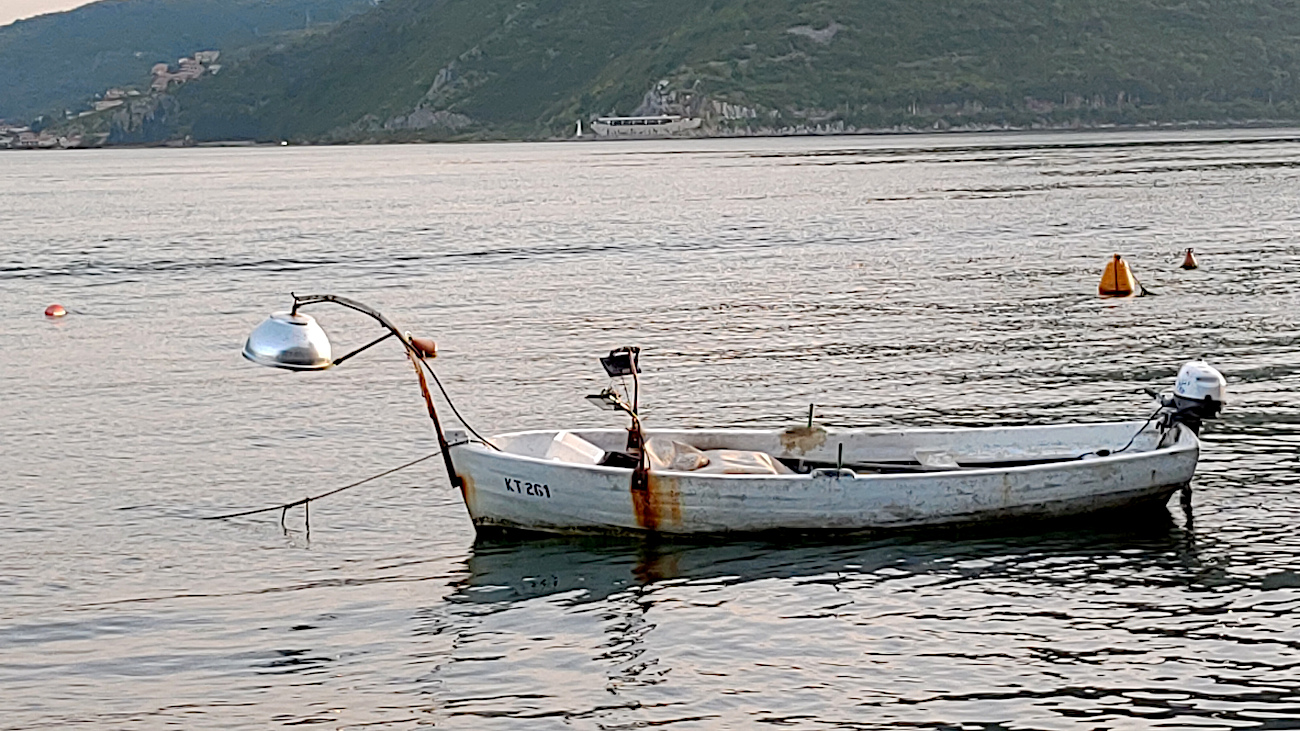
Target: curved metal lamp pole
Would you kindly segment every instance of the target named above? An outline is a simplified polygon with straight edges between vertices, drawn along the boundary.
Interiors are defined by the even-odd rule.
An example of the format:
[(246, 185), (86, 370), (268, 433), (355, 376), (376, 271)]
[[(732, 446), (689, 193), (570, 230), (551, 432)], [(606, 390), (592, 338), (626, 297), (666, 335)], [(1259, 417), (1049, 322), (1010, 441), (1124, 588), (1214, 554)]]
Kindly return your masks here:
[[(462, 482), (452, 462), (447, 441), (422, 368), (423, 358), (436, 356), (432, 342), (421, 338), (413, 338), (399, 330), (390, 320), (376, 309), (352, 299), (328, 294), (292, 295), (294, 302), (291, 311), (272, 314), (251, 333), (243, 349), (243, 356), (257, 364), (293, 370), (322, 370), (338, 364), (390, 337), (395, 337), (401, 342), (416, 372), (429, 415), (433, 423), (449, 478), (454, 487), (461, 488)], [(332, 358), (329, 339), (312, 316), (298, 313), (303, 306), (327, 302), (333, 303), (365, 314), (380, 323), (388, 332), (379, 338), (338, 358)]]

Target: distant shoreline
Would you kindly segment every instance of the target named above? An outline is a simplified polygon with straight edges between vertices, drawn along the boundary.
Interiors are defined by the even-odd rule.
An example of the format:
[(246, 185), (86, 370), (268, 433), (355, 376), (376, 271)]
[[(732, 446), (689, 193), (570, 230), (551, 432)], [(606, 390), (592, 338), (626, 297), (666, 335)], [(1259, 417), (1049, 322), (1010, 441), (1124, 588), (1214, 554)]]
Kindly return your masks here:
[(1243, 122), (1214, 122), (1208, 121), (1153, 123), (1128, 125), (1112, 124), (1084, 125), (1035, 125), (1027, 127), (999, 126), (970, 126), (935, 128), (891, 128), (820, 131), (812, 129), (773, 129), (721, 134), (702, 134), (671, 136), (603, 137), (592, 135), (541, 138), (473, 137), (440, 140), (392, 139), (379, 138), (325, 141), (260, 141), (256, 140), (168, 141), (152, 143), (109, 144), (91, 146), (0, 148), (0, 152), (90, 150), (315, 147), (411, 145), (586, 142), (591, 143), (610, 143), (666, 141), (799, 138), (896, 137), (939, 135), (1086, 133), (1182, 131), (1295, 130), (1300, 134), (1300, 120), (1254, 120)]

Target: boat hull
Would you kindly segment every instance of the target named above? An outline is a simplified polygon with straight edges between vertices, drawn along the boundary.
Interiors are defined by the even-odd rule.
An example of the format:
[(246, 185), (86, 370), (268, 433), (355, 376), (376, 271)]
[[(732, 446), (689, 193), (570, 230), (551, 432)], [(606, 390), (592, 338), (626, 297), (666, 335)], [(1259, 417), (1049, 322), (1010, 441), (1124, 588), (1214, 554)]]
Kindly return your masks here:
[[(827, 468), (793, 475), (707, 475), (684, 472), (651, 472), (643, 488), (634, 488), (631, 469), (562, 462), (465, 443), (451, 448), (467, 509), (476, 526), (564, 533), (636, 533), (703, 534), (789, 531), (870, 531), (1060, 518), (1160, 504), (1193, 478), (1199, 450), (1196, 436), (1180, 425), (1169, 434), (1151, 437), (1151, 447), (1142, 451), (1016, 465), (1049, 452), (1063, 456), (1086, 446), (1100, 452), (1117, 452), (1143, 423), (993, 429), (829, 432), (818, 445), (785, 438), (790, 432), (684, 430), (652, 432), (709, 447), (710, 441), (769, 446), (768, 452), (786, 460), (826, 458), (840, 444), (851, 454), (870, 449), (873, 456), (945, 446), (966, 462), (978, 453), (998, 466), (965, 465), (960, 469), (898, 474), (865, 474)], [(505, 442), (541, 441), (556, 432), (527, 432), (493, 438)], [(593, 430), (580, 435), (609, 445), (624, 432)]]
[(598, 137), (656, 137), (671, 136), (691, 132), (700, 128), (702, 124), (703, 119), (666, 115), (645, 117), (605, 117), (592, 120), (590, 124), (591, 129)]

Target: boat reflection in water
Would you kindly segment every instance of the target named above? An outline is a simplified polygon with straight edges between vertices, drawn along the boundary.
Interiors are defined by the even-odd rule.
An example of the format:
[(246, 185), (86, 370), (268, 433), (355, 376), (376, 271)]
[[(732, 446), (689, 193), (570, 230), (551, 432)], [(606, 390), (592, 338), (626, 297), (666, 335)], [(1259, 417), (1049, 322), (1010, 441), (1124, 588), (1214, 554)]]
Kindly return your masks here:
[(1055, 531), (1042, 532), (1042, 525), (1017, 535), (978, 529), (879, 536), (776, 535), (749, 540), (650, 540), (595, 536), (542, 536), (505, 533), (477, 540), (467, 560), (468, 575), (458, 583), (452, 601), (480, 604), (509, 603), (560, 595), (574, 603), (605, 601), (618, 594), (666, 582), (738, 585), (765, 580), (824, 581), (850, 577), (859, 582), (888, 581), (904, 576), (959, 574), (964, 560), (995, 561), (1008, 576), (1051, 582), (1054, 577), (1023, 574), (1018, 565), (1035, 566), (1049, 555), (1074, 561), (1125, 555), (1146, 566), (1161, 565), (1175, 573), (1197, 562), (1191, 532), (1176, 524), (1168, 511), (1152, 511), (1131, 522), (1107, 526), (1093, 522), (1073, 531), (1058, 525)]
[[(1007, 718), (1057, 716), (1053, 704), (1090, 684), (1112, 653), (1154, 668), (1171, 648), (1189, 658), (1201, 651), (1170, 616), (1196, 616), (1192, 606), (1227, 574), (1221, 567), (1203, 566), (1193, 533), (1166, 515), (1141, 526), (1075, 527), (1022, 535), (945, 534), (844, 537), (789, 536), (725, 542), (635, 540), (591, 536), (477, 540), (450, 592), (415, 616), (415, 639), (434, 717), (471, 728), (502, 721), (555, 716), (596, 721), (601, 728), (628, 728), (709, 719), (710, 727), (747, 728), (756, 716), (774, 722), (815, 713), (830, 717), (866, 712), (905, 724), (937, 717), (974, 719), (987, 708), (956, 709), (975, 701), (999, 703)], [(1098, 640), (1097, 627), (1122, 623), (1125, 638)], [(1161, 683), (1145, 677), (1135, 687), (1157, 690)]]

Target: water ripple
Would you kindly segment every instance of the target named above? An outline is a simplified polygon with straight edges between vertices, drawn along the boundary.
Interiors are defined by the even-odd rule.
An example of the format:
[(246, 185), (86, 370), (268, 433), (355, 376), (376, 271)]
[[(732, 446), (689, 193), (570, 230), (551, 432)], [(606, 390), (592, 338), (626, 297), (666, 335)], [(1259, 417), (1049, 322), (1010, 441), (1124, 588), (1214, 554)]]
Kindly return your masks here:
[[(857, 729), (1298, 728), (1300, 689), (1300, 460), (1300, 221), (1293, 204), (1300, 135), (1266, 131), (931, 136), (569, 144), (131, 151), (4, 156), (12, 197), (0, 215), (0, 387), (4, 393), (0, 568), (0, 728), (267, 728), (272, 726), (627, 729), (647, 727)], [(312, 505), (309, 525), (300, 511), (214, 523), (196, 518), (293, 500), (362, 478), (432, 451), (436, 445), (400, 351), (376, 349), (336, 370), (304, 376), (253, 369), (237, 355), (247, 331), (296, 290), (354, 295), (440, 343), (439, 373), (467, 416), (485, 431), (613, 422), (580, 398), (604, 383), (594, 356), (623, 343), (643, 346), (646, 419), (658, 424), (782, 426), (815, 414), (827, 425), (1019, 424), (1144, 417), (1153, 406), (1142, 388), (1167, 388), (1183, 360), (1208, 356), (1228, 377), (1233, 400), (1207, 432), (1189, 502), (1146, 524), (1062, 524), (1020, 533), (964, 531), (857, 537), (780, 536), (730, 542), (575, 539), (476, 541), (459, 498), (433, 466), (413, 469)], [(1103, 301), (1094, 295), (1102, 264), (1122, 252), (1155, 296)], [(339, 348), (375, 337), (364, 318), (316, 310)], [(1178, 270), (1185, 247), (1195, 246), (1202, 269)], [(56, 300), (74, 314), (51, 322), (40, 313)]]

